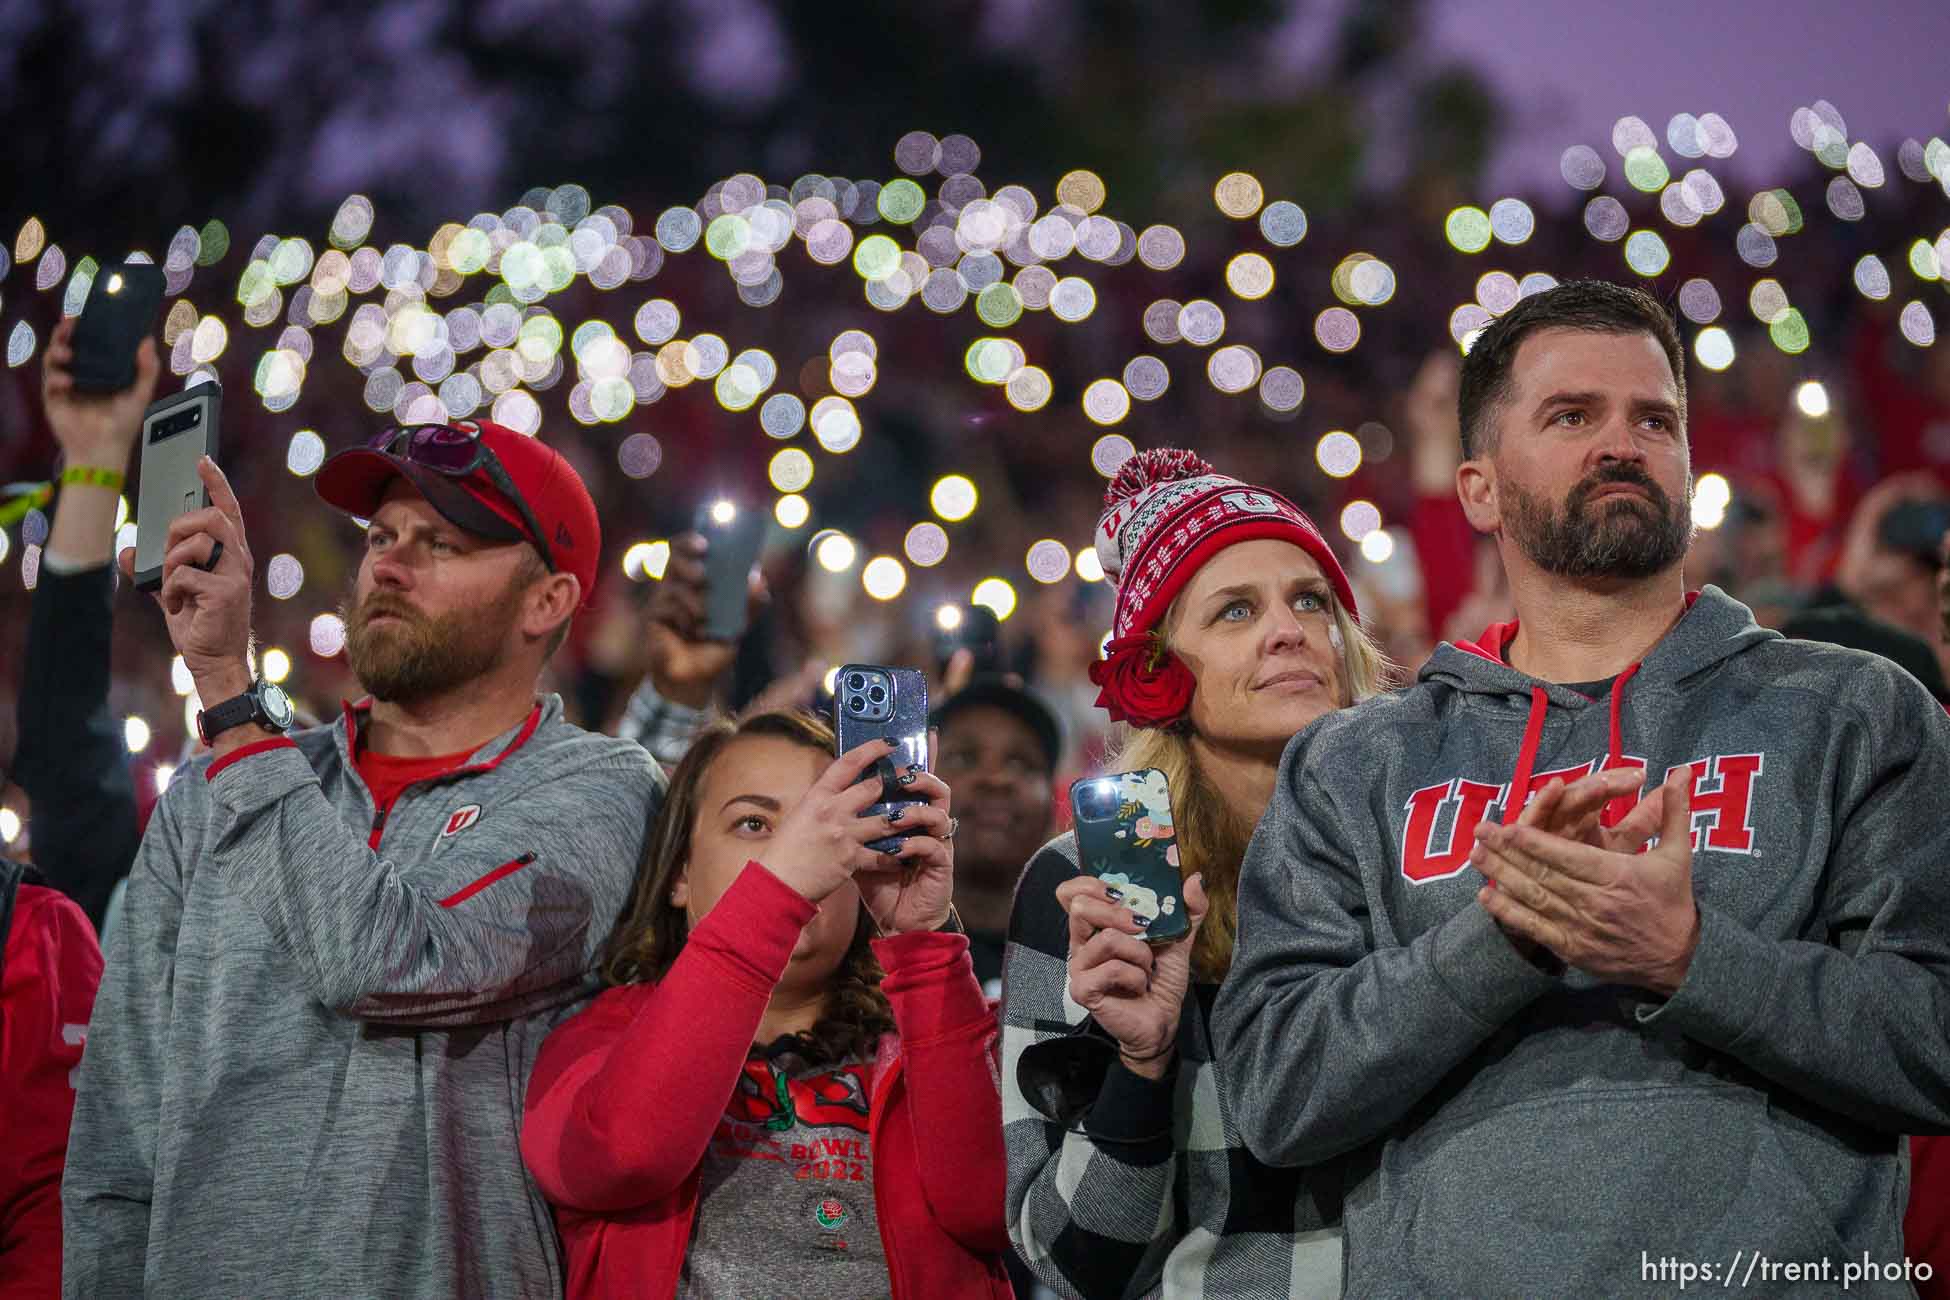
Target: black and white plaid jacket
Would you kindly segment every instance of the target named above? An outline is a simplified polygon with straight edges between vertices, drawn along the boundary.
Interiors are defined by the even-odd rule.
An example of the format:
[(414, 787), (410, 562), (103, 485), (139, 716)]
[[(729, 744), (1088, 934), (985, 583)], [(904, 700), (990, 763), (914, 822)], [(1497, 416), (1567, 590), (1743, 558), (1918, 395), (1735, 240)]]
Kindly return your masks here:
[[(1062, 1296), (1090, 1300), (1159, 1296), (1174, 1300), (1214, 1297), (1337, 1297), (1341, 1287), (1340, 1170), (1275, 1169), (1260, 1164), (1250, 1156), (1220, 1096), (1208, 1023), (1217, 985), (1195, 984), (1181, 1019), (1176, 1061), (1164, 1079), (1153, 1083), (1118, 1065), (1113, 1047), (1067, 993), (1068, 927), (1054, 890), (1078, 870), (1074, 835), (1052, 840), (1030, 863), (1017, 889), (1005, 962), (1003, 1093), (1010, 1229), (1014, 1244), (1042, 1280)], [(1095, 1037), (1106, 1046), (1094, 1051), (1058, 1040)]]

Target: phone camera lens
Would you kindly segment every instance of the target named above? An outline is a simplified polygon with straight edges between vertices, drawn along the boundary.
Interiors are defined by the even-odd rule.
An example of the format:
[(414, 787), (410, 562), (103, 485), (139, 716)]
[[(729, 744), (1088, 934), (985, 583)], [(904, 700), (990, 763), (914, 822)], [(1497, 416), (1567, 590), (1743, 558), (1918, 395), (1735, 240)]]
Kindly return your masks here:
[(869, 690), (868, 697), (873, 703), (877, 704), (884, 703), (887, 697), (887, 693), (883, 687), (876, 685)]
[(1079, 801), (1081, 815), (1090, 820), (1099, 820), (1114, 816), (1120, 803), (1118, 792), (1114, 786), (1106, 783), (1097, 783), (1085, 788)]
[(856, 673), (848, 675), (847, 682), (848, 687), (856, 691), (861, 689), (865, 685), (865, 680), (862, 674)]
[(848, 697), (847, 706), (850, 712), (857, 714), (864, 712), (866, 707), (865, 701), (860, 697), (856, 695)]

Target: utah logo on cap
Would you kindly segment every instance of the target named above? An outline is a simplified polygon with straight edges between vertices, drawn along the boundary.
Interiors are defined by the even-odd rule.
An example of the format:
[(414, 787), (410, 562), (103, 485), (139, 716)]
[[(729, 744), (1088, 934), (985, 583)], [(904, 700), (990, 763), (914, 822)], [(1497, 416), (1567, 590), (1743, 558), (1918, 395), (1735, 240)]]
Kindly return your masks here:
[(469, 828), (479, 820), (483, 808), (477, 803), (470, 803), (455, 810), (451, 813), (439, 837), (443, 839), (453, 836)]

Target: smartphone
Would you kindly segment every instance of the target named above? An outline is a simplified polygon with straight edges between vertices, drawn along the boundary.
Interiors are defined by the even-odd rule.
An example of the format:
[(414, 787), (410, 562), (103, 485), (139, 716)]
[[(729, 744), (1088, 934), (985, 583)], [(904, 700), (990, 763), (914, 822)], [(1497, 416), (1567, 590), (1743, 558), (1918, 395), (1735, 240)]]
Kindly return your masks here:
[(196, 465), (204, 454), (217, 458), (221, 399), (221, 389), (216, 382), (203, 382), (155, 402), (147, 408), (143, 422), (140, 476), (136, 518), (137, 528), (135, 579), (140, 590), (154, 591), (161, 585), (169, 526), (177, 517), (210, 504)]
[(1071, 787), (1071, 802), (1081, 868), (1109, 885), (1111, 898), (1132, 910), (1150, 943), (1169, 943), (1189, 932), (1167, 778), (1155, 768), (1077, 780)]
[[(918, 670), (849, 663), (838, 670), (835, 679), (833, 710), (838, 753), (845, 753), (874, 738), (894, 739), (899, 745), (861, 779), (882, 782), (882, 796), (861, 815), (882, 817), (897, 809), (924, 804), (928, 801), (910, 798), (895, 778), (909, 767), (928, 768), (928, 696), (925, 676)], [(869, 842), (868, 847), (878, 852), (894, 852), (905, 837), (918, 832), (910, 831)]]
[(713, 640), (737, 640), (745, 631), (749, 600), (749, 574), (759, 555), (768, 525), (763, 511), (746, 509), (728, 500), (718, 500), (699, 509), (695, 529), (708, 542), (704, 558), (706, 586), (704, 636)]
[(154, 331), (165, 289), (164, 269), (147, 263), (117, 263), (101, 267), (93, 280), (74, 333), (71, 371), (75, 390), (87, 393), (117, 392), (130, 386), (136, 377), (136, 352), (142, 339)]
[(978, 675), (1002, 671), (999, 621), (992, 609), (982, 605), (946, 606), (936, 612), (937, 631), (935, 651), (939, 671), (945, 671), (950, 658), (960, 649), (970, 649), (974, 660), (973, 672)]

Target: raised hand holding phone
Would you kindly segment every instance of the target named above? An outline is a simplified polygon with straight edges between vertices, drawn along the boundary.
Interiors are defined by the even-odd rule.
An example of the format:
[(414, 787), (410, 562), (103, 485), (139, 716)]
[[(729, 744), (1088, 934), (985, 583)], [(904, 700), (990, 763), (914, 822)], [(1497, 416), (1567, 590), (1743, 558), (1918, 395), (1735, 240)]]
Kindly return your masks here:
[[(883, 738), (896, 744), (893, 753), (866, 779), (880, 787), (880, 798), (866, 810), (893, 823), (892, 813), (924, 801), (906, 790), (930, 765), (927, 682), (918, 670), (857, 663), (840, 666), (835, 675), (833, 706), (837, 747), (843, 752), (870, 738)], [(872, 842), (871, 847), (890, 854), (898, 852), (901, 835), (892, 833)]]
[(125, 470), (162, 368), (155, 339), (144, 337), (133, 351), (134, 375), (128, 388), (106, 393), (78, 389), (72, 368), (75, 360), (74, 339), (80, 318), (63, 319), (51, 335), (43, 357), (42, 404), (53, 433), (70, 464), (97, 465), (102, 468)]
[[(167, 529), (159, 600), (172, 641), (191, 675), (197, 696), (207, 704), (225, 701), (248, 690), (252, 683), (249, 661), (251, 603), (254, 561), (248, 546), (241, 507), (225, 476), (212, 459), (203, 457), (195, 468), (212, 505), (176, 517)], [(125, 548), (120, 555), (124, 573), (134, 576), (135, 548)]]
[(1184, 1000), (1191, 984), (1191, 948), (1209, 906), (1198, 874), (1183, 881), (1183, 898), (1189, 927), (1183, 938), (1161, 947), (1148, 942), (1131, 908), (1110, 898), (1110, 888), (1099, 876), (1081, 874), (1057, 887), (1056, 896), (1069, 918), (1068, 995), (1117, 1041), (1124, 1067), (1146, 1078), (1161, 1079), (1172, 1061)]
[[(715, 683), (732, 664), (742, 629), (766, 598), (763, 580), (752, 572), (754, 552), (743, 555), (743, 564), (701, 532), (690, 532), (673, 539), (665, 573), (650, 595), (646, 621), (646, 672), (659, 697), (694, 709), (709, 705)], [(735, 571), (735, 595), (743, 608), (743, 621), (728, 636), (716, 636), (711, 625), (711, 607), (723, 605)]]
[(71, 367), (74, 357), (72, 342), (78, 319), (64, 319), (54, 331), (43, 354), (42, 406), (63, 456), (64, 480), (46, 548), (78, 567), (93, 568), (112, 559), (114, 527), (122, 483), (161, 369), (156, 341), (145, 337), (134, 351), (134, 382), (121, 392), (100, 394), (77, 391)]
[[(949, 787), (929, 770), (916, 767), (907, 773), (906, 796), (927, 802), (906, 804), (881, 815), (879, 822), (902, 836), (896, 849), (882, 855), (874, 867), (860, 871), (855, 878), (865, 904), (880, 930), (887, 934), (937, 930), (950, 918), (954, 884), (952, 794)], [(929, 767), (933, 767), (938, 746), (937, 734), (928, 732)]]
[(835, 758), (798, 803), (785, 814), (757, 861), (779, 879), (814, 904), (821, 903), (861, 871), (877, 867), (880, 856), (865, 842), (884, 833), (885, 821), (863, 817), (867, 805), (879, 796), (878, 784), (858, 780), (889, 754), (892, 746), (877, 737), (850, 749)]

